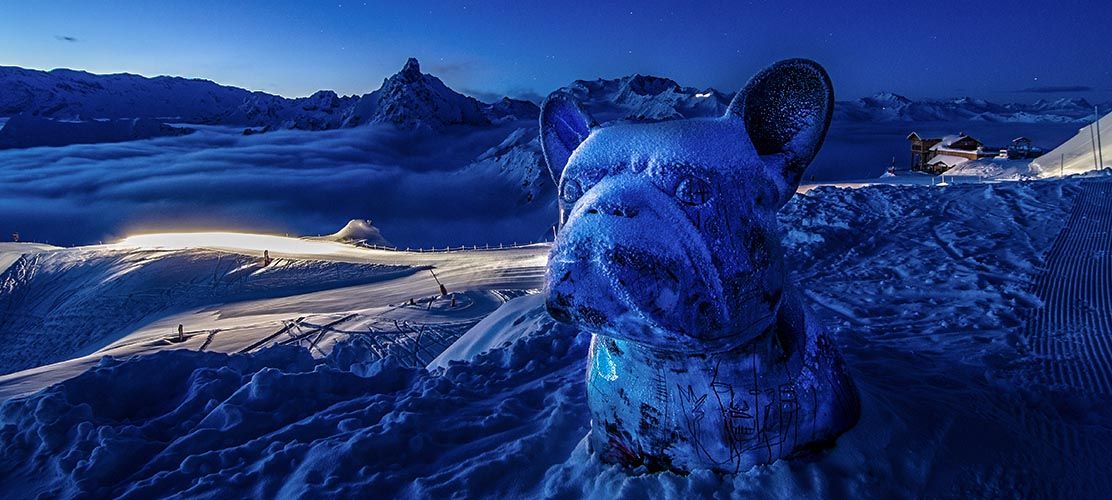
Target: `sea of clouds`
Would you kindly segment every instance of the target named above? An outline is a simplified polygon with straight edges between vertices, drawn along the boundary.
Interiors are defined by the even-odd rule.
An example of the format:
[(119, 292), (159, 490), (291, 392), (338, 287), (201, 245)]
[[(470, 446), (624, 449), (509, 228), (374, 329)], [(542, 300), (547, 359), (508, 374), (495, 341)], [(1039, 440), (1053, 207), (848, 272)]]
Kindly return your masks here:
[[(545, 177), (538, 199), (524, 200), (521, 174), (502, 172), (495, 163), (474, 160), (520, 127), (535, 135), (535, 126), (528, 120), (491, 127), (458, 127), (436, 132), (421, 133), (380, 126), (314, 132), (287, 130), (244, 136), (241, 129), (187, 125), (199, 129), (191, 135), (130, 142), (0, 151), (0, 242), (19, 231), (22, 240), (67, 245), (97, 243), (141, 232), (192, 230), (233, 230), (310, 235), (333, 233), (352, 218), (372, 219), (388, 240), (401, 247), (435, 247), (540, 241), (550, 236), (556, 217), (554, 187)], [(1004, 144), (1023, 134), (1050, 148), (1077, 133), (1074, 124), (1031, 124), (976, 122), (920, 122), (844, 123), (835, 121), (820, 153), (804, 176), (804, 182), (877, 178), (894, 160), (897, 167), (906, 167), (909, 154), (905, 137), (911, 130), (930, 136), (964, 131), (992, 145)]]
[(433, 134), (403, 132), (387, 127), (368, 127), (321, 132), (281, 131), (245, 136), (238, 130), (216, 127), (201, 127), (189, 136), (119, 143), (1, 151), (0, 160), (0, 240), (18, 231), (23, 239), (65, 245), (96, 243), (140, 232), (207, 229), (260, 231), (298, 235), (326, 234), (339, 229), (351, 218), (370, 218), (382, 229), (384, 236), (399, 246), (435, 246), (541, 240), (556, 217), (552, 202), (546, 199), (527, 204), (513, 194), (522, 192), (513, 175), (502, 175), (497, 167), (481, 168), (471, 164), (475, 158), (509, 134), (505, 127), (455, 130)]

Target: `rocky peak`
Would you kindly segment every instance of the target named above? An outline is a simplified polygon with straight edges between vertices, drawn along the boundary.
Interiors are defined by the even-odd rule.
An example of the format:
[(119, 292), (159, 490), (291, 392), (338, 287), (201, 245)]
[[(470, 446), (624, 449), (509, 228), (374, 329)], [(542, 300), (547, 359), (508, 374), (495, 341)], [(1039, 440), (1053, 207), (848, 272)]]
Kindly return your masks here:
[(414, 82), (420, 79), (422, 75), (420, 68), (419, 61), (415, 58), (411, 58), (406, 59), (408, 60), (400, 72), (395, 76), (406, 82)]

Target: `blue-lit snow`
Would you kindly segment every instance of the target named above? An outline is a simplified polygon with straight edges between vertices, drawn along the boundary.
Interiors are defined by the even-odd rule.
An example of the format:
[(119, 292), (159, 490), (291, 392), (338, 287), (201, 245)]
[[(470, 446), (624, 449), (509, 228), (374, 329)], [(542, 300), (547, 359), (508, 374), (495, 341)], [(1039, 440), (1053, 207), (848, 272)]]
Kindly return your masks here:
[[(862, 397), (862, 420), (831, 450), (810, 460), (782, 461), (730, 477), (698, 472), (687, 475), (630, 473), (600, 463), (587, 452), (583, 439), (589, 427), (584, 388), (587, 336), (556, 328), (536, 310), (540, 302), (530, 296), (509, 301), (502, 317), (467, 332), (452, 355), (431, 372), (412, 367), (397, 353), (381, 359), (358, 342), (338, 342), (325, 357), (293, 346), (232, 355), (178, 349), (125, 359), (104, 360), (79, 376), (36, 393), (6, 401), (0, 410), (0, 490), (13, 497), (57, 496), (346, 497), (535, 496), (621, 498), (716, 496), (798, 497), (1017, 496), (1092, 497), (1112, 488), (1104, 466), (1112, 457), (1112, 408), (1107, 397), (1039, 382), (1040, 360), (1025, 346), (1024, 319), (1040, 304), (1031, 287), (1080, 190), (1078, 180), (945, 187), (879, 186), (850, 190), (819, 188), (796, 198), (780, 213), (789, 269), (842, 351)], [(522, 265), (534, 265), (546, 252), (544, 246), (522, 251)], [(310, 293), (303, 309), (344, 293)], [(389, 282), (358, 289), (402, 296)], [(348, 293), (352, 309), (368, 296)], [(286, 314), (296, 315), (297, 299), (288, 299)], [(457, 259), (479, 258), (483, 252), (464, 252)]]

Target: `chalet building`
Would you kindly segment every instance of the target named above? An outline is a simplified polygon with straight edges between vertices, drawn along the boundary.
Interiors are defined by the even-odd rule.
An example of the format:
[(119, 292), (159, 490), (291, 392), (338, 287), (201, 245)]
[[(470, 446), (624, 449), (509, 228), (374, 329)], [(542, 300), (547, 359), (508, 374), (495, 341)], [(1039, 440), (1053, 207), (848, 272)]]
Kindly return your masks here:
[(1023, 137), (1014, 138), (1011, 145), (1001, 151), (1002, 155), (1009, 159), (1032, 159), (1042, 155), (1046, 152), (1044, 149), (1033, 146), (1032, 142), (1029, 138)]
[(976, 139), (961, 133), (940, 138), (923, 138), (913, 131), (907, 138), (911, 145), (911, 170), (939, 174), (960, 163), (971, 160), (994, 157), (998, 155), (998, 150), (986, 150), (983, 143)]

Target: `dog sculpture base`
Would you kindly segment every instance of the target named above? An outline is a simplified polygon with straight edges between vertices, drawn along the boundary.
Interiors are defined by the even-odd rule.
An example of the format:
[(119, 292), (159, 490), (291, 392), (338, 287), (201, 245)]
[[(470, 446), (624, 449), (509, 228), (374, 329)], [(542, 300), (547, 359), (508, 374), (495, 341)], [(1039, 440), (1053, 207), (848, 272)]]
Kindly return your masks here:
[(646, 470), (681, 472), (704, 469), (725, 473), (744, 472), (755, 465), (804, 454), (829, 444), (858, 420), (858, 395), (835, 348), (816, 323), (802, 311), (797, 300), (784, 300), (776, 331), (740, 348), (720, 353), (693, 353), (669, 352), (601, 335), (593, 336), (589, 359), (588, 398), (592, 416), (590, 447), (603, 461)]

